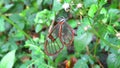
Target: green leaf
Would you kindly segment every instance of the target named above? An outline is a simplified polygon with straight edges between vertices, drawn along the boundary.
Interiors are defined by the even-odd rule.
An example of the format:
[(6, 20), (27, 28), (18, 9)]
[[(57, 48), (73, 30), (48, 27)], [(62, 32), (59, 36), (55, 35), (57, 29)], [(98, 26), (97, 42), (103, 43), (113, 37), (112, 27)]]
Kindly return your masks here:
[(16, 50), (12, 50), (12, 51), (6, 54), (2, 59), (0, 63), (0, 68), (12, 68), (14, 63), (15, 58), (15, 54)]
[(110, 23), (113, 23), (117, 21), (120, 16), (120, 14), (119, 16), (120, 10), (116, 9), (111, 9), (113, 8), (109, 9), (108, 13), (109, 17)]
[(35, 22), (34, 21), (36, 14), (36, 10), (38, 9), (36, 9), (32, 7), (33, 8), (26, 9), (19, 14), (24, 18), (26, 18), (24, 19), (28, 22), (26, 22), (27, 26), (26, 24), (26, 30), (28, 28), (29, 29), (33, 27), (31, 26), (33, 26)]
[(55, 0), (54, 1), (52, 9), (54, 12), (57, 12), (62, 9), (62, 5), (59, 1)]
[(107, 14), (107, 10), (104, 8), (102, 8), (100, 12), (100, 14), (105, 14), (106, 15)]
[(95, 14), (98, 9), (98, 6), (96, 4), (92, 4), (94, 5), (91, 5), (90, 10), (89, 8), (88, 14), (90, 17), (94, 17)]
[(50, 20), (54, 20), (55, 17), (55, 13), (53, 12), (48, 15), (48, 16)]
[(87, 64), (84, 60), (79, 59), (74, 66), (74, 68), (89, 68)]
[(0, 19), (0, 32), (6, 31), (5, 30), (5, 23), (3, 18), (1, 16)]
[(81, 55), (81, 59), (85, 61), (85, 62), (89, 62), (90, 64), (94, 64), (94, 62), (92, 58), (93, 57), (88, 56), (90, 55), (84, 54), (86, 55)]
[(106, 37), (105, 36), (107, 32), (107, 28), (106, 25), (105, 25), (102, 23), (98, 22), (94, 25), (96, 30), (102, 37)]
[(53, 20), (55, 17), (55, 13), (50, 11), (46, 9), (44, 9), (44, 10), (37, 13), (35, 20), (34, 20), (37, 25), (38, 23), (40, 24), (47, 25), (45, 24), (49, 25), (52, 19)]
[(83, 27), (89, 26), (91, 21), (92, 23), (93, 21), (91, 18), (89, 21), (88, 17), (84, 17), (82, 21), (81, 22)]
[(19, 66), (19, 68), (26, 68), (28, 65), (30, 68), (29, 64), (33, 62), (31, 61), (25, 61), (27, 62)]
[(53, 1), (51, 0), (42, 0), (44, 1), (43, 4), (44, 5), (48, 5), (48, 6), (52, 4)]
[(11, 10), (9, 10), (9, 12), (14, 13), (21, 13), (19, 12), (23, 11), (24, 7), (24, 4), (19, 2), (15, 2), (14, 5), (14, 7), (13, 5)]
[(35, 28), (35, 32), (37, 33), (42, 29), (42, 25), (41, 24), (37, 24)]
[(100, 15), (98, 15), (97, 19), (102, 20), (103, 23), (107, 23), (108, 18), (107, 14), (107, 10), (104, 8), (102, 8), (100, 12)]
[[(110, 33), (106, 33), (105, 37), (103, 38), (112, 44), (115, 45), (119, 45), (120, 43), (120, 39), (119, 41), (117, 37), (113, 37), (108, 34)], [(102, 46), (99, 46), (103, 49), (104, 48), (107, 52), (109, 49), (109, 47), (104, 41), (100, 40), (100, 45)], [(112, 52), (113, 52), (113, 51), (112, 50)]]
[(74, 42), (75, 51), (80, 52), (85, 49), (86, 46), (91, 42), (92, 38), (92, 34), (90, 33), (85, 33), (80, 36), (75, 37)]
[(8, 52), (9, 50), (9, 43), (4, 43), (4, 46), (3, 43), (1, 47), (0, 45), (0, 49), (1, 53)]
[(107, 0), (100, 0), (99, 5), (101, 7), (107, 3)]
[(0, 12), (4, 13), (4, 12), (8, 11), (12, 6), (13, 8), (13, 4), (6, 4), (5, 6), (1, 8)]
[(14, 34), (11, 35), (15, 35), (13, 37), (15, 41), (24, 40), (25, 40), (25, 37), (23, 33), (19, 31), (18, 31)]
[(109, 9), (108, 13), (111, 15), (111, 16), (115, 14), (116, 16), (119, 12), (120, 14), (120, 11), (117, 9), (111, 9), (113, 8)]
[(1, 8), (4, 2), (4, 0), (0, 0), (0, 8)]
[(111, 26), (109, 24), (107, 28), (108, 30), (111, 34), (115, 34), (115, 29)]
[(108, 3), (110, 3), (110, 8), (118, 8), (120, 1), (120, 0), (113, 0), (109, 2), (108, 0)]
[(83, 0), (83, 2), (86, 8), (91, 6), (93, 4), (97, 4), (97, 0)]
[(94, 67), (92, 68), (100, 68), (100, 66), (98, 65), (94, 65)]
[(107, 59), (108, 68), (119, 68), (120, 66), (120, 61), (119, 63), (120, 59), (120, 55), (118, 54), (110, 54)]
[(44, 0), (37, 0), (37, 5), (40, 6), (41, 6), (41, 5), (43, 1)]
[(55, 63), (56, 65), (65, 60), (66, 57), (69, 57), (67, 55), (67, 51), (66, 48), (64, 49), (60, 52), (55, 60)]
[[(72, 1), (70, 0), (64, 0), (64, 2), (69, 3)], [(76, 0), (78, 1), (80, 0)]]
[(40, 40), (38, 40), (42, 42), (40, 43), (44, 43), (46, 41), (44, 40), (46, 36), (45, 36), (44, 32), (41, 32), (40, 36)]
[(77, 35), (83, 35), (81, 34), (85, 33), (85, 31), (82, 27), (84, 26), (80, 26), (79, 28), (78, 26)]
[[(80, 26), (79, 26), (77, 31), (77, 35), (82, 35), (84, 32), (85, 34), (85, 32), (84, 28), (87, 27), (89, 27), (90, 23), (89, 19), (86, 17), (82, 19), (83, 20), (79, 22), (81, 22)], [(91, 21), (92, 23), (92, 20)]]
[(16, 25), (20, 27), (22, 30), (25, 26), (25, 23), (24, 18), (23, 18), (18, 14), (14, 14), (9, 17), (15, 24), (16, 22)]
[(74, 28), (78, 25), (77, 24), (76, 20), (72, 19), (67, 21), (69, 22), (67, 23), (70, 23), (71, 27)]

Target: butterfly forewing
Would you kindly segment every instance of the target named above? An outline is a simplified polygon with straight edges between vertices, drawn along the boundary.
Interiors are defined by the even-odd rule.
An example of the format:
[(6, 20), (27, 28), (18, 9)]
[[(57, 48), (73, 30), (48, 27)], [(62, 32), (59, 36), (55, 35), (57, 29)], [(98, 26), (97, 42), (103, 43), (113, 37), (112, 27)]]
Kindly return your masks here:
[(45, 51), (47, 55), (54, 55), (61, 51), (62, 50), (64, 45), (62, 44), (58, 35), (59, 31), (58, 33), (60, 25), (58, 23), (51, 31), (49, 35), (48, 34), (47, 39), (45, 43)]
[(60, 35), (60, 39), (63, 44), (67, 46), (72, 44), (72, 43), (74, 36), (74, 32), (72, 28), (71, 28), (65, 21), (61, 27), (61, 30), (59, 31)]

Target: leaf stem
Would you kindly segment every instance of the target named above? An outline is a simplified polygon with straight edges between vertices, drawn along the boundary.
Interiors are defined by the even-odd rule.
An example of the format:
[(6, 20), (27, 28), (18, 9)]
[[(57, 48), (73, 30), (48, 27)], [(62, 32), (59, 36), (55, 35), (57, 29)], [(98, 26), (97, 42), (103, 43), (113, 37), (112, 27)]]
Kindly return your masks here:
[(4, 18), (7, 22), (11, 24), (21, 32), (31, 41), (32, 41), (33, 44), (34, 42), (31, 37), (18, 26), (11, 20), (5, 16), (1, 14), (0, 15), (0, 16)]
[(95, 29), (93, 25), (92, 25), (90, 20), (88, 16), (88, 19), (93, 30), (96, 36), (97, 36), (104, 42), (109, 46), (112, 48), (119, 49), (120, 49), (120, 47), (114, 45), (110, 43), (101, 36), (100, 35)]

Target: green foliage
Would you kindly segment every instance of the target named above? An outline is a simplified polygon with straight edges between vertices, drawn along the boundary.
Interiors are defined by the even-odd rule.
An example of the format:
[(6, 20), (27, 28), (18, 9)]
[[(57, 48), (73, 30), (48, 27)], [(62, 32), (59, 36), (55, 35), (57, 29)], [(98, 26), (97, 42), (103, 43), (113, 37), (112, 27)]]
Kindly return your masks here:
[(15, 54), (16, 50), (12, 50), (12, 51), (6, 54), (2, 59), (0, 63), (0, 68), (12, 68), (14, 64), (15, 60)]
[[(0, 0), (0, 68), (58, 68), (67, 67), (67, 64), (72, 67), (72, 63), (74, 68), (108, 68), (116, 68), (120, 67), (119, 48), (120, 50), (120, 1), (118, 0)], [(71, 26), (74, 30), (74, 40), (70, 46), (64, 46), (63, 50), (54, 56), (47, 56), (44, 51), (45, 50), (44, 46), (47, 35), (48, 36), (49, 32), (49, 28), (51, 25), (55, 26), (59, 21), (60, 16), (61, 17), (65, 17), (66, 19), (66, 23)], [(71, 57), (76, 57), (72, 60), (71, 61)], [(55, 22), (54, 24), (52, 23)]]
[(110, 54), (107, 59), (108, 68), (119, 68), (120, 66), (120, 61), (119, 63), (120, 57), (120, 55), (118, 54)]
[(88, 2), (88, 0), (84, 0), (83, 2), (86, 8), (91, 6), (93, 4), (97, 4), (97, 0), (92, 0), (94, 1), (89, 0)]
[(56, 0), (54, 0), (52, 11), (55, 12), (57, 12), (62, 9), (62, 4)]
[(89, 68), (87, 64), (84, 60), (78, 60), (74, 67), (75, 68)]
[(94, 17), (95, 14), (98, 9), (98, 6), (94, 4), (92, 6), (91, 4), (90, 10), (89, 8), (88, 14), (90, 17)]
[(79, 36), (79, 35), (75, 37), (74, 42), (75, 51), (78, 52), (80, 52), (85, 49), (86, 46), (91, 42), (92, 38), (92, 34), (90, 33), (85, 33), (83, 34)]
[(76, 20), (72, 19), (70, 20), (68, 20), (68, 23), (72, 26), (70, 27), (75, 28), (77, 25)]
[(47, 26), (45, 25), (49, 26), (52, 19), (53, 21), (55, 17), (55, 14), (52, 12), (46, 9), (45, 9), (42, 11), (37, 13), (35, 20), (36, 25), (35, 23), (36, 26), (35, 30), (37, 34), (42, 28), (44, 27), (42, 26)]
[(5, 24), (4, 20), (1, 16), (0, 18), (0, 22), (1, 22), (0, 28), (0, 32), (1, 32), (5, 31), (5, 27), (4, 29)]

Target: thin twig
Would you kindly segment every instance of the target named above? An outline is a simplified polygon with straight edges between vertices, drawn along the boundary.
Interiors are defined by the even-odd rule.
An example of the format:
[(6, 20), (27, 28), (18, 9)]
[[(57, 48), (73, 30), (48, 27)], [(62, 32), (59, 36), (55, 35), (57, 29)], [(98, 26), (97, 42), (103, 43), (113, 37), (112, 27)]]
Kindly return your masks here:
[(98, 63), (101, 67), (101, 68), (105, 68), (104, 67), (100, 61), (96, 56), (94, 56)]
[(87, 46), (86, 45), (86, 50), (88, 55), (90, 55), (89, 47)]
[(53, 20), (49, 28), (48, 32), (50, 33), (52, 29), (54, 24), (54, 20)]

